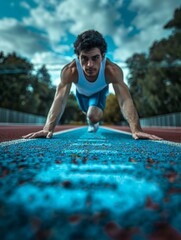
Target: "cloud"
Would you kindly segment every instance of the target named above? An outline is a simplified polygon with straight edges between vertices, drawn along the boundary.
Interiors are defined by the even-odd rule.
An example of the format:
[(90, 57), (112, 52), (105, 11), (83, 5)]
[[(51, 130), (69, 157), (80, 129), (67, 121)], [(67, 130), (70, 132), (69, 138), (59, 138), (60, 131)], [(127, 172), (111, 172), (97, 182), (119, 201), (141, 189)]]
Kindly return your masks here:
[(0, 36), (1, 34), (0, 49), (2, 49), (6, 53), (19, 50), (18, 51), (19, 53), (29, 57), (31, 56), (36, 52), (42, 52), (46, 50), (46, 47), (49, 43), (48, 39), (42, 34), (38, 34), (29, 30), (21, 23), (15, 19), (11, 18), (5, 18), (0, 20)]
[(138, 0), (136, 1), (132, 1), (129, 7), (130, 10), (135, 11), (138, 13), (136, 17), (133, 22), (133, 23), (137, 28), (145, 30), (147, 27), (157, 25), (163, 26), (164, 24), (172, 18), (174, 10), (180, 5), (180, 1), (176, 0), (170, 1), (159, 1), (155, 0), (149, 1), (144, 1)]
[(116, 35), (114, 36), (114, 40), (117, 44), (117, 48), (114, 53), (114, 58), (118, 60), (125, 60), (129, 57), (135, 52), (139, 53), (143, 52), (147, 52), (153, 43), (154, 41), (158, 41), (169, 36), (172, 31), (163, 29), (163, 27), (169, 20), (173, 18), (174, 10), (180, 6), (180, 1), (176, 0), (170, 1), (161, 1), (153, 0), (149, 1), (135, 0), (129, 4), (128, 10), (136, 13), (136, 15), (132, 21), (130, 30), (134, 29), (138, 32), (130, 38), (127, 37), (129, 32), (123, 31), (124, 37), (123, 35), (124, 43), (119, 40), (117, 40), (118, 36)]
[[(43, 32), (49, 40), (53, 51), (62, 54), (67, 52), (65, 51), (70, 51), (69, 39), (67, 39), (67, 33), (75, 36), (88, 29), (95, 29), (101, 32), (103, 35), (112, 36), (119, 30), (115, 23), (121, 20), (121, 15), (119, 10), (124, 0), (113, 1), (107, 0), (101, 0), (97, 2), (97, 0), (90, 0), (84, 1), (80, 0), (74, 1), (75, 0), (58, 1), (54, 0), (50, 1), (46, 0), (35, 0), (37, 6), (33, 8), (29, 8), (29, 5), (22, 3), (22, 6), (29, 10), (29, 16), (23, 17), (23, 25), (27, 27), (36, 26), (37, 31)], [(44, 55), (37, 52), (40, 57)], [(45, 58), (46, 62), (48, 61), (47, 58)], [(53, 55), (54, 54), (49, 54), (48, 56)], [(37, 58), (33, 58), (35, 60), (37, 61)]]
[(54, 0), (50, 2), (48, 1), (41, 1), (35, 0), (39, 4), (37, 7), (30, 10), (30, 17), (24, 17), (23, 20), (24, 24), (28, 26), (35, 26), (41, 30), (46, 31), (47, 35), (48, 35), (50, 40), (54, 42), (58, 42), (66, 36), (67, 32), (76, 35), (88, 29), (95, 28), (100, 31), (105, 35), (109, 35), (113, 34), (116, 30), (116, 21), (120, 20), (119, 8), (122, 4), (121, 0), (117, 1), (99, 0), (101, 1), (93, 0), (88, 0), (84, 1), (80, 0), (74, 1), (75, 0), (58, 1)]
[[(159, 1), (155, 0), (147, 1), (137, 0), (131, 1), (126, 10), (129, 15), (129, 12), (134, 12), (135, 16), (129, 26), (127, 28), (123, 23), (123, 6), (126, 2), (122, 0), (119, 1), (101, 0), (97, 2), (97, 0), (88, 0), (84, 1), (80, 0), (75, 1), (73, 0), (59, 1), (55, 0), (49, 1), (36, 0), (37, 5), (38, 6), (30, 10), (30, 16), (23, 19), (24, 24), (28, 26), (36, 26), (41, 31), (45, 31), (54, 51), (60, 48), (61, 41), (66, 39), (68, 33), (75, 36), (88, 29), (95, 29), (101, 32), (105, 36), (110, 36), (117, 48), (112, 56), (117, 60), (121, 60), (124, 61), (136, 51), (140, 52), (147, 51), (151, 44), (155, 41), (167, 36), (170, 32), (163, 29), (163, 25), (172, 18), (175, 8), (179, 6), (180, 2), (178, 0), (174, 0), (171, 2)], [(64, 46), (66, 50), (65, 43)]]
[(67, 25), (67, 23), (66, 22), (61, 24), (60, 20), (56, 18), (56, 12), (53, 11), (53, 12), (47, 9), (40, 5), (38, 7), (30, 9), (30, 16), (28, 17), (24, 17), (23, 20), (23, 24), (26, 26), (36, 26), (36, 29), (40, 30), (38, 31), (43, 31), (47, 36), (51, 42), (58, 42), (61, 38), (65, 36), (65, 25)]
[[(24, 16), (20, 22), (14, 18), (5, 18), (0, 20), (0, 33), (1, 39), (0, 44), (0, 48), (7, 52), (17, 51), (24, 56), (28, 57), (37, 64), (40, 63), (54, 63), (65, 64), (74, 56), (71, 50), (73, 44), (72, 39), (82, 32), (88, 29), (95, 29), (99, 31), (105, 36), (109, 36), (112, 40), (117, 49), (109, 47), (109, 52), (111, 52), (114, 60), (118, 63), (124, 61), (134, 53), (147, 51), (153, 42), (167, 36), (170, 32), (163, 29), (163, 25), (173, 17), (174, 10), (181, 5), (179, 0), (165, 1), (152, 0), (148, 1), (138, 0), (133, 0), (129, 2), (125, 0), (84, 0), (68, 0), (64, 1), (56, 0), (34, 0), (33, 6), (27, 1), (21, 1), (20, 6), (25, 9), (28, 15)], [(131, 12), (132, 18), (131, 17), (126, 25), (124, 24)]]
[(54, 84), (57, 85), (60, 81), (60, 72), (63, 67), (67, 64), (72, 61), (72, 56), (62, 55), (64, 54), (59, 54), (52, 52), (49, 51), (40, 53), (38, 52), (34, 53), (33, 58), (32, 56), (31, 62), (34, 64), (35, 70), (39, 69), (42, 65), (46, 64), (46, 68), (48, 69), (49, 74), (50, 74)]
[(31, 7), (30, 6), (27, 2), (22, 1), (21, 3), (20, 1), (20, 6), (26, 9), (30, 10)]
[(68, 19), (71, 23), (69, 30), (73, 35), (81, 34), (79, 33), (88, 29), (95, 28), (99, 31), (100, 31), (105, 35), (109, 35), (113, 34), (116, 29), (116, 24), (114, 23), (120, 19), (120, 15), (118, 9), (118, 8), (122, 3), (122, 1), (118, 1), (115, 5), (115, 1), (111, 1), (105, 0), (104, 1), (90, 0), (85, 1), (79, 0), (76, 1), (72, 0), (68, 0), (60, 4), (58, 8), (58, 14), (64, 13), (62, 17), (64, 20), (68, 18)]

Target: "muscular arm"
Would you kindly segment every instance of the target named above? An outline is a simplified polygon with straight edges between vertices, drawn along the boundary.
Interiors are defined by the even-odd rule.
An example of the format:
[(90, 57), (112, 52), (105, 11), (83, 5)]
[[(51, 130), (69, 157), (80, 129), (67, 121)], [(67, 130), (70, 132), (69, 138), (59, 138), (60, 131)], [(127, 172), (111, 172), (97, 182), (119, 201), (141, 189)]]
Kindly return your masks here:
[(72, 80), (72, 76), (70, 68), (66, 67), (62, 70), (61, 76), (60, 83), (57, 87), (53, 102), (49, 111), (45, 125), (43, 129), (37, 132), (31, 133), (25, 136), (22, 137), (24, 138), (35, 138), (42, 137), (51, 138), (53, 134), (55, 126), (61, 117), (64, 111), (69, 93), (71, 88)]
[(57, 123), (61, 117), (64, 111), (69, 93), (70, 92), (71, 84), (67, 84), (62, 81), (61, 82), (58, 86), (56, 90), (55, 96), (51, 107), (49, 111), (45, 126), (44, 127), (43, 129), (47, 131), (53, 132), (55, 127)]
[(132, 99), (127, 86), (123, 81), (118, 82), (120, 83), (114, 83), (113, 86), (115, 93), (117, 97), (120, 108), (124, 117), (127, 121), (128, 122), (132, 133), (134, 133), (137, 131), (141, 131), (141, 128), (139, 120), (138, 114), (135, 107)]
[(132, 133), (134, 133), (138, 131), (142, 131), (139, 121), (138, 113), (137, 112), (132, 99), (129, 91), (127, 86), (124, 82), (123, 79), (123, 75), (122, 70), (117, 67), (115, 67), (114, 72), (115, 76), (113, 82), (113, 87), (118, 100), (119, 105), (121, 110), (124, 117), (127, 121), (128, 122)]
[(123, 73), (121, 69), (116, 65), (114, 64), (110, 65), (110, 66), (108, 70), (108, 76), (110, 80), (108, 82), (113, 84), (113, 87), (118, 100), (119, 105), (123, 115), (129, 124), (132, 134), (133, 138), (136, 139), (142, 138), (154, 140), (160, 140), (162, 139), (154, 135), (148, 134), (144, 132), (143, 131), (140, 125), (139, 117), (128, 88), (126, 84), (124, 83), (123, 78)]

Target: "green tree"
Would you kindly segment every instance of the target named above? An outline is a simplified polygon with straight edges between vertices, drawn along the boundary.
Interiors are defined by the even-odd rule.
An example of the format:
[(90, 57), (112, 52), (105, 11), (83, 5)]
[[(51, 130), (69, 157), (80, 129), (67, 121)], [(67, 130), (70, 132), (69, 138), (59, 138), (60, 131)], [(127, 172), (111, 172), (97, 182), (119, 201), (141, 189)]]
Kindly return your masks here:
[(180, 14), (181, 10), (181, 7), (179, 7), (179, 8), (175, 10), (173, 19), (172, 19), (166, 24), (165, 24), (164, 28), (168, 29), (171, 28), (172, 28), (176, 31), (180, 30), (181, 28), (181, 12)]
[(130, 74), (128, 80), (128, 84), (130, 87), (130, 92), (132, 96), (137, 109), (140, 117), (142, 117), (146, 114), (147, 115), (151, 114), (152, 110), (150, 108), (150, 101), (149, 103), (148, 98), (147, 83), (146, 76), (148, 73), (148, 62), (149, 64), (148, 58), (145, 54), (141, 53), (143, 54), (134, 54), (131, 58), (127, 59), (127, 65), (130, 71)]
[(47, 115), (49, 109), (53, 100), (55, 92), (55, 88), (52, 84), (50, 76), (47, 69), (45, 65), (44, 65), (37, 71), (36, 78), (34, 78), (33, 90), (34, 94), (37, 98), (37, 100), (39, 103), (37, 109), (40, 115)]
[(77, 102), (76, 99), (75, 95), (71, 92), (68, 97), (66, 107), (64, 113), (61, 118), (60, 123), (63, 124), (83, 122), (85, 122), (86, 118), (86, 117), (82, 112), (79, 107)]
[(112, 123), (116, 124), (120, 122), (122, 118), (123, 121), (123, 117), (122, 117), (120, 108), (118, 103), (117, 98), (114, 94), (113, 95), (112, 93), (108, 95), (106, 102), (106, 107), (104, 111), (104, 122), (108, 123)]
[(52, 84), (50, 76), (47, 69), (45, 65), (41, 65), (43, 66), (39, 69), (38, 68), (37, 75), (36, 73), (38, 79), (40, 83), (44, 83), (45, 84), (49, 87), (52, 87)]
[[(181, 56), (181, 22), (180, 24), (181, 16), (181, 8), (175, 10), (174, 18), (167, 23), (164, 27), (166, 29), (173, 28), (173, 33), (168, 39), (164, 39), (158, 42), (155, 42), (150, 49), (149, 57), (151, 62), (156, 67), (152, 71), (152, 76), (156, 76), (154, 81), (152, 85), (156, 85), (158, 89), (157, 94), (159, 98), (159, 102), (157, 105), (158, 110), (157, 114), (161, 114), (173, 112), (177, 112), (181, 110), (180, 106), (181, 96), (181, 66), (180, 62)], [(156, 104), (155, 107), (156, 109)]]
[(172, 33), (167, 39), (163, 39), (160, 41), (154, 42), (152, 46), (150, 47), (148, 56), (146, 57), (142, 54), (135, 54), (130, 58), (126, 61), (130, 70), (130, 75), (128, 79), (130, 90), (134, 100), (140, 116), (143, 117), (180, 111), (181, 91), (180, 84), (181, 86), (181, 67), (180, 63), (181, 55), (181, 44), (180, 46), (181, 38), (180, 24), (181, 14), (181, 7), (175, 11), (174, 18), (165, 25), (165, 29), (172, 28), (175, 30)]
[(26, 98), (28, 90), (30, 75), (31, 77), (31, 72), (33, 68), (33, 65), (27, 61), (27, 60), (16, 55), (15, 53), (9, 54), (6, 57), (2, 52), (0, 56), (1, 57), (0, 62), (0, 88), (1, 92), (0, 97), (0, 101), (1, 107), (5, 107), (11, 109), (22, 111), (26, 111), (27, 108), (26, 103)]
[(0, 106), (6, 108), (19, 111), (41, 115), (46, 115), (53, 99), (55, 91), (55, 87), (52, 85), (50, 77), (46, 68), (44, 65), (37, 71), (37, 74), (33, 74), (34, 66), (26, 59), (19, 56), (15, 53), (10, 53), (6, 57), (2, 51), (0, 54), (0, 92), (1, 90), (0, 99)]

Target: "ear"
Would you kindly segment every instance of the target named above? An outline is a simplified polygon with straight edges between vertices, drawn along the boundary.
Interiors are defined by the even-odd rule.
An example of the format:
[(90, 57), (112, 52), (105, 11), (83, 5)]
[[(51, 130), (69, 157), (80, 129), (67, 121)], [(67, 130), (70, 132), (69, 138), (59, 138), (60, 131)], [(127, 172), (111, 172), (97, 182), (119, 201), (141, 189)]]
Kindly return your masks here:
[(102, 56), (103, 60), (105, 57), (105, 53), (103, 53)]

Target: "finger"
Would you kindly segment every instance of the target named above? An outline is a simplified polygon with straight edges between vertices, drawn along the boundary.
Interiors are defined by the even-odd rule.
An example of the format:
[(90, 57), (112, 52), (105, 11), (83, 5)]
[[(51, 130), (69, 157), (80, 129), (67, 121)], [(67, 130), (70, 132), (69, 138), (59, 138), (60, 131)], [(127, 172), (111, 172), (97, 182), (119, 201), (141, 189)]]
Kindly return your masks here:
[(161, 140), (163, 139), (157, 136), (145, 133), (140, 133), (142, 134), (138, 134), (138, 137), (143, 139), (156, 140)]
[(134, 133), (133, 136), (133, 138), (137, 140), (138, 139), (145, 139), (149, 138), (149, 134), (145, 133)]
[(39, 132), (31, 133), (25, 136), (23, 136), (23, 138), (30, 139), (41, 137), (45, 137), (47, 135), (41, 131)]
[(149, 134), (145, 134), (146, 138), (152, 140), (159, 140), (160, 138), (154, 135)]
[(48, 133), (45, 133), (41, 131), (40, 132), (36, 132), (31, 135), (33, 136), (30, 136), (30, 139), (35, 138), (45, 138), (47, 134)]
[(155, 140), (163, 140), (163, 138), (153, 135), (151, 135), (154, 141)]
[(136, 135), (138, 134), (134, 134), (132, 135), (135, 140), (139, 139), (140, 138)]
[(34, 133), (29, 133), (31, 134), (28, 134), (24, 136), (22, 136), (22, 138), (27, 139)]
[(39, 135), (35, 133), (33, 134), (28, 138), (31, 139), (39, 137), (37, 136)]
[(52, 138), (53, 133), (51, 132), (48, 133), (46, 138)]
[(157, 139), (154, 135), (150, 135), (149, 137), (148, 135), (148, 139), (153, 140), (157, 140)]

